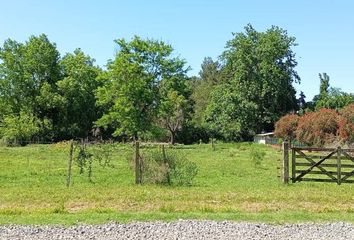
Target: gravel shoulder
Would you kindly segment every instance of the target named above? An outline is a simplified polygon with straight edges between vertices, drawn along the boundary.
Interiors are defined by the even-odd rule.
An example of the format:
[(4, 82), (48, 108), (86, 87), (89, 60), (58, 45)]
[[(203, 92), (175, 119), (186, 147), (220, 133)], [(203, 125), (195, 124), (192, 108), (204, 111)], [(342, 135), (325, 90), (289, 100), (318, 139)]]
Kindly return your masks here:
[(195, 240), (204, 239), (271, 239), (311, 239), (322, 240), (320, 239), (354, 240), (354, 224), (340, 222), (323, 224), (315, 224), (311, 223), (297, 224), (273, 225), (269, 224), (240, 222), (220, 221), (205, 221), (181, 220), (173, 222), (135, 222), (124, 224), (115, 223), (113, 222), (101, 225), (79, 225), (67, 227), (59, 226), (36, 226), (6, 225), (0, 226), (0, 239), (34, 239), (38, 240), (45, 239), (103, 239), (107, 240), (114, 239), (191, 239)]

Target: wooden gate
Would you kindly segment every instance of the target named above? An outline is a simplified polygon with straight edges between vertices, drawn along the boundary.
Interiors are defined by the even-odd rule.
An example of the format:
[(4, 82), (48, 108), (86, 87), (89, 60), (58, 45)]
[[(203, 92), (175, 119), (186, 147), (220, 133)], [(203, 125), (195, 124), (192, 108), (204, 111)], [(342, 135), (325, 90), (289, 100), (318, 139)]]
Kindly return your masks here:
[(303, 147), (305, 148), (294, 147), (292, 150), (292, 176), (291, 178), (293, 183), (301, 181), (328, 182), (335, 182), (339, 185), (342, 183), (354, 183), (354, 149), (328, 148), (311, 148)]

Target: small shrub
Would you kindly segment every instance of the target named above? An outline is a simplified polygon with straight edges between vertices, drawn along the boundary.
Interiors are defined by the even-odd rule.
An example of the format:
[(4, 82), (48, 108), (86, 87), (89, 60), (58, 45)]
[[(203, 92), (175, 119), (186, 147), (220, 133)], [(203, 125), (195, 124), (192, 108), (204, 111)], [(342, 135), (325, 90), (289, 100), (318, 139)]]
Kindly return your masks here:
[(166, 152), (166, 156), (164, 157), (161, 151), (153, 150), (143, 153), (143, 182), (146, 183), (161, 184), (165, 184), (181, 186), (188, 186), (192, 185), (194, 177), (197, 175), (198, 169), (195, 163), (190, 161), (184, 156), (180, 155), (173, 151)]
[(104, 143), (106, 144), (99, 144), (92, 150), (94, 159), (97, 160), (100, 165), (104, 167), (108, 166), (114, 168), (114, 164), (113, 166), (110, 161), (113, 154), (116, 149), (114, 144), (108, 143)]
[(143, 166), (143, 182), (145, 183), (160, 184), (166, 184), (168, 179), (167, 176), (168, 172), (168, 168), (166, 164), (164, 164), (163, 158), (161, 153), (157, 151), (153, 150), (148, 152), (144, 154), (142, 158)]
[(256, 146), (252, 146), (250, 150), (250, 157), (252, 162), (254, 163), (255, 167), (261, 166), (266, 154), (266, 152), (262, 149)]
[(78, 154), (76, 158), (76, 162), (80, 170), (80, 174), (82, 174), (84, 173), (84, 169), (87, 168), (89, 181), (92, 182), (92, 174), (93, 154), (90, 152), (88, 150), (85, 145), (79, 145), (79, 150)]
[(194, 177), (197, 175), (198, 171), (197, 165), (194, 163), (183, 157), (177, 157), (179, 158), (175, 158), (174, 165), (170, 166), (170, 174), (171, 184), (173, 185), (184, 186), (188, 186), (192, 185)]

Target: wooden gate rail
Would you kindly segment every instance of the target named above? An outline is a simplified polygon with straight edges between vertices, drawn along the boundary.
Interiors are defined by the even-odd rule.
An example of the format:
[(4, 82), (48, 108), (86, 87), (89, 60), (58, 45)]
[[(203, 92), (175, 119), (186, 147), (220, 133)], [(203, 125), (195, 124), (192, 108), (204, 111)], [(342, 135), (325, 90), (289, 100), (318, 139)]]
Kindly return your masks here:
[[(339, 185), (342, 183), (354, 183), (354, 157), (349, 153), (354, 153), (354, 149), (330, 148), (321, 148), (299, 147), (293, 147), (291, 150), (291, 179), (293, 183), (302, 181), (325, 182), (335, 182)], [(290, 148), (284, 148), (284, 164), (287, 160), (288, 156), (286, 153)], [(327, 177), (326, 178), (312, 177), (306, 177), (309, 175), (314, 175), (318, 176), (322, 175)], [(323, 156), (312, 154), (312, 152), (319, 153), (327, 153)], [(298, 162), (297, 159), (303, 159), (307, 162)], [(306, 167), (306, 169), (296, 169), (301, 166), (302, 167)], [(285, 143), (284, 146), (288, 146)], [(328, 161), (332, 160), (332, 162)]]

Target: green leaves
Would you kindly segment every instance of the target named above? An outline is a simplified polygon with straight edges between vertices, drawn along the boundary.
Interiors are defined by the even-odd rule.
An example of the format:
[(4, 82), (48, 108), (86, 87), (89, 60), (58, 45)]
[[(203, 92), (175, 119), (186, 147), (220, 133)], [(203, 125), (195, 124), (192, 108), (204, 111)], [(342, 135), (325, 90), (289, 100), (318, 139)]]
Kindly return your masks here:
[(102, 84), (96, 80), (101, 71), (98, 67), (94, 65), (94, 59), (84, 54), (80, 49), (76, 49), (73, 53), (66, 54), (60, 62), (63, 73), (63, 78), (56, 83), (58, 93), (63, 100), (64, 110), (60, 112), (58, 126), (61, 135), (69, 137), (86, 137), (89, 131), (92, 129), (93, 123), (99, 116), (100, 112), (96, 106), (95, 95), (96, 89)]
[(229, 77), (225, 79), (224, 86), (216, 88), (212, 94), (212, 99), (208, 107), (208, 113), (207, 118), (211, 128), (220, 131), (225, 138), (230, 139), (244, 139), (257, 132), (264, 130), (268, 131), (272, 130), (274, 122), (286, 113), (297, 108), (297, 104), (295, 94), (296, 92), (292, 84), (301, 80), (294, 69), (297, 64), (295, 60), (295, 55), (291, 48), (296, 45), (294, 37), (289, 37), (285, 31), (277, 27), (273, 27), (264, 32), (258, 32), (250, 25), (246, 25), (244, 33), (236, 33), (234, 39), (227, 42), (226, 49), (222, 56), (225, 65), (223, 69), (224, 75)]
[(238, 93), (228, 84), (223, 84), (216, 87), (211, 96), (211, 100), (208, 106), (206, 113), (206, 121), (209, 127), (213, 132), (221, 134), (225, 139), (230, 140), (241, 140), (245, 137), (254, 134), (255, 125), (257, 120), (255, 118), (258, 107), (255, 103), (242, 99)]
[(338, 110), (352, 103), (354, 103), (354, 95), (349, 93), (346, 93), (337, 88), (329, 88), (329, 90), (325, 93), (327, 94), (320, 94), (320, 96), (315, 102), (315, 109), (317, 110), (323, 108), (327, 108), (334, 109)]
[[(96, 91), (97, 102), (100, 107), (105, 108), (105, 114), (95, 123), (99, 126), (107, 127), (108, 125), (112, 125), (116, 127), (115, 136), (126, 134), (137, 138), (139, 134), (149, 131), (152, 127), (157, 117), (160, 110), (160, 102), (166, 102), (161, 105), (166, 105), (168, 98), (163, 97), (163, 93), (168, 92), (170, 88), (180, 92), (186, 87), (178, 80), (185, 78), (185, 74), (184, 61), (177, 58), (171, 57), (173, 50), (171, 46), (162, 42), (149, 39), (145, 40), (135, 37), (129, 42), (123, 39), (116, 40), (119, 49), (114, 60), (109, 62), (107, 67), (108, 71), (100, 76), (104, 81), (104, 85)], [(164, 91), (160, 91), (161, 83), (164, 82)]]
[[(94, 65), (94, 60), (85, 54), (79, 49), (67, 54), (61, 59), (54, 43), (50, 42), (46, 35), (43, 34), (39, 36), (31, 36), (27, 42), (23, 43), (18, 43), (10, 39), (6, 41), (0, 51), (0, 121), (7, 117), (13, 119), (23, 115), (22, 111), (44, 123), (48, 118), (53, 125), (49, 135), (46, 128), (43, 129), (41, 138), (47, 139), (54, 135), (59, 139), (77, 137), (86, 137), (92, 128), (93, 121), (97, 119), (100, 112), (95, 105), (95, 97), (94, 93), (101, 82), (95, 79), (101, 70)], [(26, 138), (32, 138), (26, 134)]]
[(49, 125), (48, 121), (42, 122), (31, 113), (21, 112), (19, 115), (11, 115), (5, 116), (0, 126), (0, 134), (7, 143), (12, 144), (16, 144), (23, 143), (23, 141), (28, 141), (34, 135), (40, 132), (44, 124), (45, 125)]

